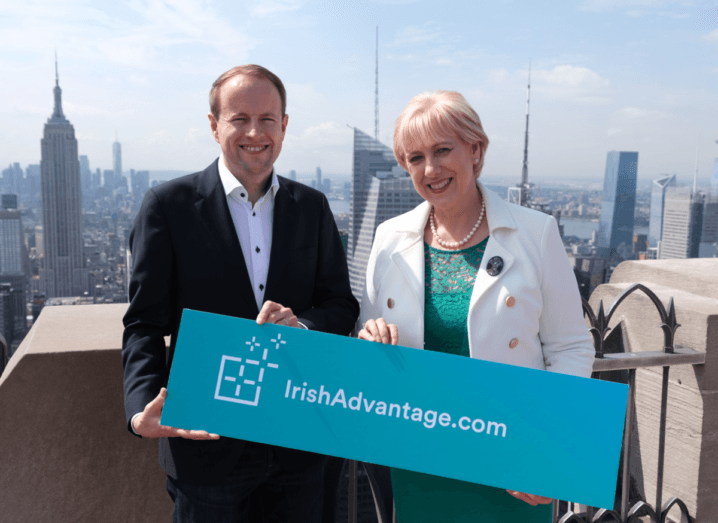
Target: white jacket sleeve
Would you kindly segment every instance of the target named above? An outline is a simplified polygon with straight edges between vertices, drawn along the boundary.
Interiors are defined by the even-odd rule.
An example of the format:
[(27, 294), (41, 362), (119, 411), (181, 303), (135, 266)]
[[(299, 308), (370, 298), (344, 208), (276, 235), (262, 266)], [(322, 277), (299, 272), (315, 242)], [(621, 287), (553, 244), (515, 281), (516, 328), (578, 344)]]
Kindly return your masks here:
[(581, 300), (577, 282), (560, 237), (556, 220), (551, 216), (544, 228), (542, 238), (542, 270), (541, 287), (543, 304), (539, 328), (539, 335), (548, 371), (587, 377), (591, 376), (595, 352), (590, 334), (583, 316)]

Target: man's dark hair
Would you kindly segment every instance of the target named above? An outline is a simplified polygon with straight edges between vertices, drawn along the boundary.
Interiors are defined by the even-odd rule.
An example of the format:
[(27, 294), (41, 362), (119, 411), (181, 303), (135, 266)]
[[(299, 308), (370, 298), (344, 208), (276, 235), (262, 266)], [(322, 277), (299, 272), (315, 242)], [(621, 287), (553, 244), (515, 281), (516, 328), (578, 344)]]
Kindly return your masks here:
[(265, 79), (272, 83), (277, 89), (279, 93), (281, 102), (281, 116), (284, 117), (286, 110), (286, 90), (281, 80), (273, 73), (260, 65), (250, 64), (235, 67), (225, 72), (216, 79), (212, 85), (209, 96), (210, 109), (215, 119), (219, 119), (220, 107), (218, 92), (223, 83), (235, 76), (242, 75)]

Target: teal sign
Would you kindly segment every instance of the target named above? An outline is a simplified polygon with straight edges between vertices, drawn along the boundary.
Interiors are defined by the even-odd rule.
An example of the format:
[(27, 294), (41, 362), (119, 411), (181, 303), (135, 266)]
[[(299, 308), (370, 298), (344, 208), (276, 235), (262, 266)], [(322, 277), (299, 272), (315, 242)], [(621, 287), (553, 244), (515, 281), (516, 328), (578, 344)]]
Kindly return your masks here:
[(613, 507), (627, 396), (628, 386), (437, 353), (387, 345), (300, 329), (267, 324), (259, 327), (254, 321), (184, 310), (161, 423), (185, 429), (200, 429), (226, 436), (396, 467), (601, 507)]

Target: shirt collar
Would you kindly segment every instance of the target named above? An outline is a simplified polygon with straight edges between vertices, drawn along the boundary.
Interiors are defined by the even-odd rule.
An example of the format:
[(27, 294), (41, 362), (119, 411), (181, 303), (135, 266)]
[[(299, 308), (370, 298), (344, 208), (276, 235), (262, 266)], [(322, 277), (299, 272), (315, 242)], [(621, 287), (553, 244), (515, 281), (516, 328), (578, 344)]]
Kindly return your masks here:
[[(224, 161), (224, 156), (221, 155), (218, 162), (219, 175), (222, 183), (225, 194), (228, 198), (231, 196), (239, 201), (248, 202), (248, 192), (243, 185), (228, 169)], [(273, 198), (279, 189), (279, 183), (276, 173), (272, 169), (271, 180), (271, 185), (269, 189), (260, 199), (260, 201), (269, 193)]]

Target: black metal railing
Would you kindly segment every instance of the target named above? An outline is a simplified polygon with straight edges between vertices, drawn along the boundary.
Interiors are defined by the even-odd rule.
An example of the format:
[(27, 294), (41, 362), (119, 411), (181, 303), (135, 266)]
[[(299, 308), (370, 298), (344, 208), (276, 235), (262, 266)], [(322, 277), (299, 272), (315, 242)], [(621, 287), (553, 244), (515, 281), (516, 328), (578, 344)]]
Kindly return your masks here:
[[(667, 523), (669, 514), (676, 506), (688, 523), (694, 523), (695, 519), (691, 516), (685, 503), (675, 496), (662, 503), (669, 374), (671, 367), (677, 365), (701, 365), (705, 363), (705, 354), (674, 343), (676, 329), (681, 325), (677, 322), (673, 298), (670, 298), (667, 310), (653, 291), (641, 284), (634, 284), (619, 294), (606, 311), (600, 299), (597, 314), (588, 302), (583, 299), (583, 310), (590, 324), (589, 331), (593, 338), (596, 355), (593, 368), (595, 377), (602, 379), (601, 374), (613, 371), (628, 371), (627, 382), (629, 390), (622, 448), (621, 494), (616, 507), (608, 508), (585, 507), (585, 511), (579, 511), (574, 503), (565, 503), (565, 513), (561, 514), (560, 502), (553, 501), (553, 523), (640, 523), (647, 517), (653, 523)], [(629, 500), (631, 446), (634, 420), (636, 368), (663, 367), (656, 491), (656, 501), (654, 507), (644, 499)], [(659, 314), (664, 337), (663, 349), (659, 351), (623, 352), (607, 352), (611, 318), (621, 303), (630, 295), (638, 291), (643, 292), (653, 303)], [(357, 489), (356, 462), (348, 461), (349, 468), (348, 503), (348, 523), (357, 523), (356, 496)], [(629, 345), (623, 322), (619, 323), (621, 340), (624, 344)]]
[[(622, 449), (622, 463), (621, 492), (618, 510), (602, 508), (587, 507), (585, 513), (577, 514), (573, 506), (559, 520), (558, 503), (554, 503), (554, 521), (561, 523), (600, 523), (604, 522), (633, 523), (646, 516), (654, 523), (665, 523), (671, 510), (678, 507), (685, 519), (692, 523), (694, 519), (690, 514), (685, 503), (674, 496), (663, 505), (663, 485), (665, 454), (665, 444), (669, 375), (671, 366), (688, 364), (700, 365), (705, 363), (705, 354), (686, 347), (675, 345), (675, 332), (680, 325), (677, 321), (673, 299), (670, 298), (667, 310), (655, 293), (642, 284), (633, 284), (619, 294), (604, 313), (603, 300), (599, 301), (598, 312), (594, 313), (589, 303), (583, 299), (583, 310), (591, 326), (589, 330), (593, 338), (596, 352), (594, 371), (601, 380), (601, 372), (627, 370), (629, 391)], [(640, 498), (629, 507), (629, 475), (635, 404), (635, 384), (636, 368), (663, 367), (661, 398), (657, 473), (656, 480), (656, 501), (654, 507)], [(606, 346), (610, 321), (620, 304), (630, 295), (638, 291), (644, 293), (653, 303), (659, 314), (664, 337), (663, 350), (653, 351), (606, 353)], [(622, 341), (627, 344), (628, 339), (620, 322)]]

